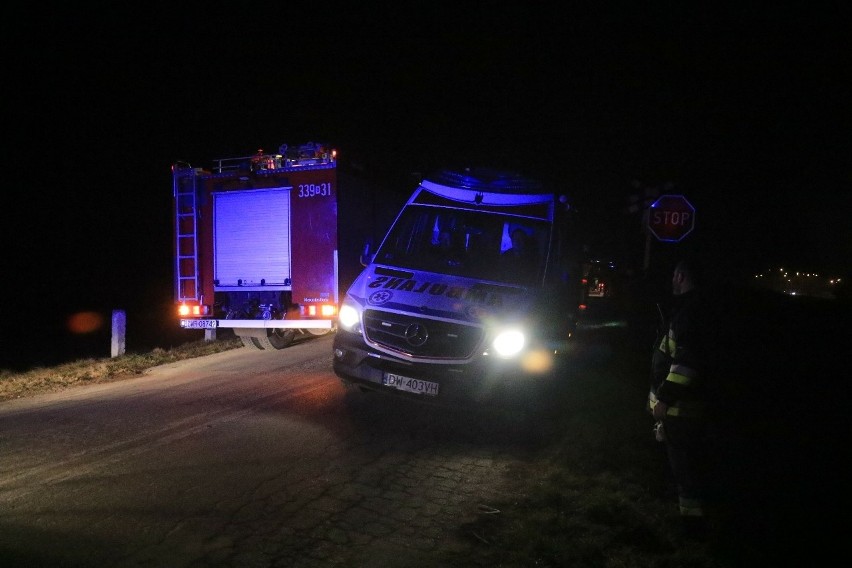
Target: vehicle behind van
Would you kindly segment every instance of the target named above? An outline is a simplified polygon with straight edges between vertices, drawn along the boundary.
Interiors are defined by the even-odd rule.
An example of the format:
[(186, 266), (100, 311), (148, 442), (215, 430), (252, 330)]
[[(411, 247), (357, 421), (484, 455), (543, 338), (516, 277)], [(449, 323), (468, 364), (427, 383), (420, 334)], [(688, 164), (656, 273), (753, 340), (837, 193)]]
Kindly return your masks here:
[(580, 293), (578, 252), (571, 224), (567, 198), (545, 188), (543, 184), (512, 173), (489, 170), (443, 171), (422, 181), (402, 208), (374, 255), (366, 253), (365, 268), (351, 285), (341, 305), (333, 350), (333, 370), (353, 390), (377, 390), (434, 401), (464, 398), (482, 400), (532, 386), (531, 382), (559, 380), (559, 362), (566, 352), (576, 324)]

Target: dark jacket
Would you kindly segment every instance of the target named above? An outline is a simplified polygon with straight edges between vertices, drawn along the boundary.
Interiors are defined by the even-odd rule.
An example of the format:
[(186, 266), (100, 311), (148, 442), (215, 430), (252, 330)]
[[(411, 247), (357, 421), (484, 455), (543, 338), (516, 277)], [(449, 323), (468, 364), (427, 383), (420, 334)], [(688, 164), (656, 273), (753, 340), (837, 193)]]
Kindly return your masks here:
[(658, 399), (668, 405), (667, 416), (698, 418), (706, 416), (706, 376), (707, 364), (709, 313), (698, 291), (693, 290), (674, 298), (668, 320), (658, 341), (652, 360), (651, 385), (649, 397), (649, 408), (653, 408)]

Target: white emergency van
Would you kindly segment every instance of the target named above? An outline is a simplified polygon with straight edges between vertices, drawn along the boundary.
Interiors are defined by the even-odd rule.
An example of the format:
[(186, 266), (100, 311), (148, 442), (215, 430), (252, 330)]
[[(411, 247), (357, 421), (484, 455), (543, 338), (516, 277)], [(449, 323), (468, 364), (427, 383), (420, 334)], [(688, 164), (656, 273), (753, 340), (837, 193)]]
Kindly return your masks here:
[(577, 319), (580, 291), (579, 258), (568, 199), (541, 183), (510, 172), (471, 169), (460, 171), (443, 171), (423, 179), (406, 202), (374, 254), (366, 250), (363, 272), (354, 280), (341, 304), (333, 350), (333, 369), (343, 383), (354, 390), (375, 390), (435, 401), (463, 398), (481, 401), (534, 386), (535, 382), (561, 380), (559, 360), (568, 350)]

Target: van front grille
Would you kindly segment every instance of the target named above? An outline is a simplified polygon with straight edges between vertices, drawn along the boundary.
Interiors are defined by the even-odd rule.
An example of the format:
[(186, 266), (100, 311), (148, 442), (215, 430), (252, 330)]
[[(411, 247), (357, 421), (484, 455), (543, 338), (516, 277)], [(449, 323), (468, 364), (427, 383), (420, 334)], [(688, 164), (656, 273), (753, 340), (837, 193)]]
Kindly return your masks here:
[(415, 357), (442, 359), (465, 359), (470, 357), (481, 343), (483, 332), (479, 327), (369, 309), (364, 312), (364, 332), (368, 340), (400, 353)]

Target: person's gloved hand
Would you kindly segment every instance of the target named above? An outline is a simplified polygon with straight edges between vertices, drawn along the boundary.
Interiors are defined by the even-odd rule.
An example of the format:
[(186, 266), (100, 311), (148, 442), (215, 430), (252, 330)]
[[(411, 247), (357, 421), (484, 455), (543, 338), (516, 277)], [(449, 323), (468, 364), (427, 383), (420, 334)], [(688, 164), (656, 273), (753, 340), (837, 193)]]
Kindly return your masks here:
[(653, 410), (653, 417), (657, 420), (661, 420), (665, 418), (667, 409), (668, 409), (668, 405), (662, 401), (658, 400), (656, 404), (654, 405)]

